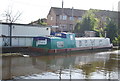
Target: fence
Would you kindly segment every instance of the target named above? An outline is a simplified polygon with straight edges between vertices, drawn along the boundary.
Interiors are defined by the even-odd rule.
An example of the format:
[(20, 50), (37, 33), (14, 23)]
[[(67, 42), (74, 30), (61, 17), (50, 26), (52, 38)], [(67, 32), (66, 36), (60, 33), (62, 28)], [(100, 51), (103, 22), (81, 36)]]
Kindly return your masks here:
[[(18, 36), (20, 37), (16, 36), (12, 36), (12, 46), (22, 47), (31, 46), (32, 46), (33, 38), (34, 37), (22, 37)], [(8, 36), (6, 37), (0, 37), (0, 47), (1, 47), (4, 46), (2, 47), (9, 46), (10, 46), (10, 37)]]

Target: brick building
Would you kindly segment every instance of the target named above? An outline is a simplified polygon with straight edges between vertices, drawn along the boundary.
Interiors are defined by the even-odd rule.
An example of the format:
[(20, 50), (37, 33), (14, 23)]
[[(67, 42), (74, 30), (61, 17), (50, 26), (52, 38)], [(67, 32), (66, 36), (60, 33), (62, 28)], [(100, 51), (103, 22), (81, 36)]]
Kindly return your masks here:
[[(58, 30), (63, 31), (71, 31), (69, 32), (73, 31), (75, 26), (77, 22), (82, 20), (82, 16), (85, 14), (86, 10), (82, 10), (70, 8), (63, 8), (51, 7), (51, 8), (47, 16), (47, 24), (51, 26), (59, 26)], [(102, 19), (104, 21), (106, 21), (106, 18), (109, 17), (110, 18), (118, 24), (118, 12), (105, 10), (98, 10), (100, 11), (95, 13), (97, 16), (98, 17)]]
[(55, 25), (60, 27), (58, 28), (62, 31), (72, 31), (73, 30), (75, 25), (76, 25), (76, 22), (81, 20), (82, 19), (82, 15), (85, 14), (85, 10), (80, 10), (67, 8), (63, 8), (63, 14), (62, 12), (62, 8), (51, 7), (51, 8), (48, 14), (47, 19), (47, 24), (49, 25), (53, 25), (51, 26)]

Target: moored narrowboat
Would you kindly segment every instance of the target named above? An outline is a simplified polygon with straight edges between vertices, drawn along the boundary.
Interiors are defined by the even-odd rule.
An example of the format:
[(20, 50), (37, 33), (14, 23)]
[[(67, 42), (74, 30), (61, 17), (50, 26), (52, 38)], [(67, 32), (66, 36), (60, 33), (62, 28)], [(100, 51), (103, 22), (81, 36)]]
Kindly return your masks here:
[(72, 51), (87, 50), (100, 49), (107, 48), (111, 48), (112, 46), (111, 42), (110, 44), (110, 40), (109, 38), (95, 37), (82, 37), (76, 38), (74, 33), (67, 33), (61, 32), (63, 33), (55, 33), (55, 34), (51, 36), (41, 37), (34, 37), (33, 42), (33, 44), (31, 50), (36, 51), (38, 51), (44, 53), (54, 53), (67, 52)]

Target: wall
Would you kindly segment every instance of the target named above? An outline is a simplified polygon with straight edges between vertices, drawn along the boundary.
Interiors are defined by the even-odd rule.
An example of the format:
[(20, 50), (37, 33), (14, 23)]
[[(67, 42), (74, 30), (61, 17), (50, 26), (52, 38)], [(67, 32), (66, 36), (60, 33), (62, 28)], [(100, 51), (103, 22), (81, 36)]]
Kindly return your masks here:
[[(43, 36), (50, 35), (51, 30), (50, 27), (44, 27), (32, 25), (34, 26), (31, 25), (19, 24), (13, 24), (12, 27), (12, 46), (32, 46), (33, 37), (39, 36)], [(10, 44), (10, 36), (9, 38), (10, 35), (10, 31), (9, 33), (10, 29), (10, 28), (8, 24), (6, 23), (2, 24), (0, 24), (0, 47), (3, 46), (9, 46)], [(4, 36), (6, 37), (1, 37)]]
[[(0, 24), (0, 36), (2, 35), (2, 24)], [(2, 46), (2, 38), (0, 37), (0, 46)], [(0, 51), (1, 51), (1, 50), (0, 49)]]
[(4, 24), (0, 25), (0, 29), (2, 29), (2, 32), (0, 35), (1, 36), (1, 34), (6, 36), (9, 36), (11, 34), (9, 32), (10, 28), (9, 30), (9, 25), (6, 24), (2, 25)]
[(41, 36), (50, 35), (50, 28), (49, 27), (45, 27), (33, 26), (25, 26), (13, 25), (12, 28), (12, 35), (15, 36)]
[(3, 44), (2, 39), (2, 38), (0, 38), (0, 46), (2, 46), (2, 42)]
[(0, 36), (2, 33), (2, 24), (0, 24)]
[[(47, 24), (51, 26), (56, 26), (56, 15), (53, 10), (52, 8), (50, 11), (50, 12), (47, 17)], [(51, 19), (52, 16), (52, 21)]]
[[(24, 25), (14, 25), (13, 23), (12, 28), (12, 36), (41, 36), (50, 35), (50, 31), (51, 31), (50, 27), (44, 27), (38, 26)], [(9, 36), (9, 32), (10, 28), (9, 30), (9, 25), (7, 24), (0, 24), (0, 37), (2, 35)]]
[(32, 46), (33, 38), (12, 38), (12, 46)]

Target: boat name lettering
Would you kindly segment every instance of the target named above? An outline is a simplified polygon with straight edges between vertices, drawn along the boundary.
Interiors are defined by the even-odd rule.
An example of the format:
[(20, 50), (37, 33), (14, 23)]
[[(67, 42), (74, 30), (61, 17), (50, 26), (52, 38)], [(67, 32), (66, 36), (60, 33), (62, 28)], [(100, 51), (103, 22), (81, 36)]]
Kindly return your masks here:
[(58, 41), (57, 43), (57, 47), (62, 48), (60, 47), (64, 47), (64, 42), (62, 41)]
[(41, 45), (46, 45), (47, 43), (47, 39), (43, 40), (39, 40), (36, 42), (36, 46)]

